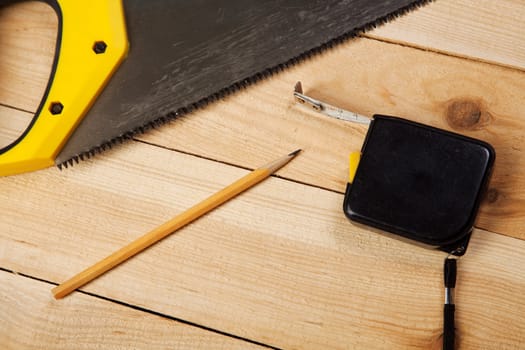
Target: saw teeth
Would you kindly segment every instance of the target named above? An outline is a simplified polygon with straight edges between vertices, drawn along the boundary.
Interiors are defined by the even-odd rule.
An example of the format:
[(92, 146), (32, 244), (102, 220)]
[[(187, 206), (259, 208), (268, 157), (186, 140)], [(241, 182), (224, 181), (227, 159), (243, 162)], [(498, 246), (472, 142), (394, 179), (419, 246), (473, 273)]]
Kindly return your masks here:
[(142, 134), (151, 129), (159, 127), (177, 118), (190, 113), (194, 110), (202, 108), (213, 102), (224, 98), (240, 90), (247, 88), (257, 82), (270, 77), (284, 70), (309, 59), (321, 53), (349, 40), (399, 17), (411, 11), (434, 1), (435, 0), (420, 0), (381, 18), (376, 19), (373, 23), (370, 23), (333, 39), (316, 47), (306, 51), (284, 62), (263, 70), (223, 88), (216, 92), (196, 102), (180, 108), (174, 111), (167, 112), (166, 115), (160, 117), (144, 125), (95, 147), (61, 163), (56, 164), (60, 170), (74, 164), (73, 158), (77, 164), (81, 160), (88, 159), (105, 150), (106, 147), (110, 148), (118, 143), (121, 144), (125, 141), (133, 138), (135, 135)]

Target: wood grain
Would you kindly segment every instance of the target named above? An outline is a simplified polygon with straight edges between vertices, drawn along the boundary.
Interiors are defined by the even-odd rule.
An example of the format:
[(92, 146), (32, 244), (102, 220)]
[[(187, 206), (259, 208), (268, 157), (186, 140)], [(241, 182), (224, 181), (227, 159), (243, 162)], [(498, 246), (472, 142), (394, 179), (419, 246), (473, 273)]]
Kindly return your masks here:
[[(348, 151), (360, 148), (366, 128), (331, 120), (293, 106), (291, 94), (295, 80), (302, 80), (307, 94), (364, 114), (393, 113), (493, 142), (497, 152), (496, 172), (477, 226), (524, 239), (524, 208), (523, 103), (524, 79), (520, 71), (366, 39), (352, 41), (197, 113), (177, 121), (140, 139), (163, 147), (131, 142), (60, 173), (56, 168), (0, 180), (0, 267), (59, 283), (249, 171), (219, 162), (252, 168), (294, 147), (306, 147), (304, 154), (277, 174), (289, 180), (272, 178), (87, 286), (90, 292), (271, 345), (293, 349), (438, 349), (442, 325), (442, 254), (403, 243), (349, 223), (341, 209)], [(7, 318), (0, 318), (0, 341), (14, 341), (14, 347), (45, 348), (63, 346), (56, 330), (61, 330), (69, 344), (77, 345), (79, 328), (95, 340), (88, 345), (123, 347), (151, 347), (136, 340), (146, 328), (159, 337), (148, 340), (159, 347), (202, 348), (253, 348), (250, 344), (240, 343), (145, 314), (108, 304), (77, 293), (57, 303), (52, 298), (49, 286), (10, 275), (0, 283), (0, 312), (27, 328), (4, 327)], [(456, 301), (460, 349), (521, 349), (525, 341), (525, 316), (524, 241), (476, 229), (467, 255), (460, 260)], [(17, 20), (0, 29), (0, 63), (12, 45), (35, 51), (6, 55), (11, 64), (0, 66), (2, 80), (14, 81), (32, 71), (27, 83), (0, 87), (0, 103), (33, 112), (44, 89), (54, 43), (53, 18), (35, 6), (23, 13), (24, 21), (43, 21), (43, 29), (30, 35)], [(494, 37), (488, 59), (476, 40), (454, 38), (448, 18), (449, 37), (446, 41), (426, 38), (413, 44), (394, 37), (385, 39), (419, 46), (432, 41), (432, 50), (518, 67), (524, 36), (512, 34), (521, 24), (507, 19), (520, 11), (521, 2), (504, 1), (472, 7), (474, 2), (441, 0), (451, 9), (464, 12), (460, 34), (475, 28), (468, 11), (480, 17), (482, 36)], [(482, 6), (502, 16), (490, 31)], [(449, 51), (448, 40), (465, 43), (461, 52)], [(31, 119), (31, 115), (13, 111), (16, 120)], [(444, 18), (439, 9), (425, 14), (435, 19)], [(500, 49), (508, 46), (505, 36), (511, 37), (515, 50)], [(9, 109), (0, 109), (1, 118), (11, 115)], [(104, 329), (92, 326), (104, 321)], [(181, 339), (167, 338), (173, 333)], [(124, 329), (125, 334), (110, 333)]]
[(85, 295), (81, 295), (61, 302), (56, 302), (49, 298), (50, 284), (37, 281), (0, 270), (0, 330), (0, 343), (3, 350), (40, 349), (121, 349), (125, 348), (144, 349), (262, 349), (263, 347), (160, 317)]
[[(441, 273), (443, 254), (412, 246), (353, 225), (342, 215), (342, 194), (275, 178), (271, 178), (171, 236), (87, 286), (89, 291), (278, 347), (309, 349), (329, 348), (414, 349), (427, 348), (438, 339), (441, 331), (442, 281)], [(70, 171), (59, 172), (54, 169), (3, 179), (0, 183), (0, 202), (11, 204), (2, 210), (4, 217), (0, 223), (0, 266), (59, 282), (249, 171), (135, 142), (80, 164)], [(467, 255), (460, 263), (457, 319), (463, 349), (518, 348), (525, 338), (521, 324), (525, 319), (525, 281), (523, 273), (525, 241), (476, 230)], [(296, 171), (300, 164), (292, 161), (286, 168)]]
[(408, 45), (465, 57), (477, 59), (525, 70), (525, 21), (525, 2), (518, 0), (438, 0), (412, 13), (366, 34), (367, 37), (402, 43)]

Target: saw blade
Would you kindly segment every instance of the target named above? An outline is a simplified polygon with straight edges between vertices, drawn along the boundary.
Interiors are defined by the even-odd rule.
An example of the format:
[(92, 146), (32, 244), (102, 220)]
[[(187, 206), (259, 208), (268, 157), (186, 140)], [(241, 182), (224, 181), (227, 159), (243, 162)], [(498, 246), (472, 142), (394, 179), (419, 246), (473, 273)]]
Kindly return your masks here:
[(125, 0), (124, 4), (130, 48), (128, 56), (70, 138), (56, 159), (57, 166), (70, 165), (146, 130), (198, 108), (279, 71), (308, 57), (430, 1), (426, 0), (210, 0), (175, 1), (171, 0)]

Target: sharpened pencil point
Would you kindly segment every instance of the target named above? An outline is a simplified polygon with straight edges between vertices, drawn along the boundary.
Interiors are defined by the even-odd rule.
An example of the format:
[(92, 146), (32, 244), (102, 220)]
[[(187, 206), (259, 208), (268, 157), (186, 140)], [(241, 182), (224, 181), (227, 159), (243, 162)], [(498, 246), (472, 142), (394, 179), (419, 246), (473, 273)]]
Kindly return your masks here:
[(271, 174), (273, 173), (295, 158), (295, 156), (301, 152), (301, 148), (296, 150), (280, 158), (269, 163), (262, 167), (263, 168), (267, 169), (270, 173)]
[(302, 149), (298, 149), (288, 154), (288, 156), (295, 156), (302, 151)]

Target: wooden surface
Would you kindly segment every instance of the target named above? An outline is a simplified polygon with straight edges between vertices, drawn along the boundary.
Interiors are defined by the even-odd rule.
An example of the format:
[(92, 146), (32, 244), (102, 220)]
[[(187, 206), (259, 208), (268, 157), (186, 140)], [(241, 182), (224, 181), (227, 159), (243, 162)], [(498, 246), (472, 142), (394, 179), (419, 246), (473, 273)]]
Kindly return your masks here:
[[(440, 0), (355, 40), (346, 43), (226, 99), (62, 172), (54, 168), (0, 179), (0, 346), (7, 349), (36, 348), (120, 348), (251, 349), (270, 347), (290, 349), (438, 349), (442, 325), (442, 261), (445, 255), (391, 239), (348, 222), (341, 209), (347, 172), (347, 153), (360, 147), (367, 128), (330, 119), (301, 109), (292, 102), (293, 83), (301, 79), (307, 94), (363, 114), (384, 113), (402, 116), (492, 142), (497, 152), (496, 169), (467, 253), (460, 261), (456, 300), (459, 349), (525, 349), (525, 163), (524, 151), (525, 55), (524, 2), (516, 1)], [(44, 4), (27, 3), (0, 14), (0, 129), (6, 139), (36, 110), (47, 80), (56, 19)], [(301, 146), (305, 152), (273, 177), (192, 224), (61, 301), (53, 300), (51, 288), (263, 163)]]

